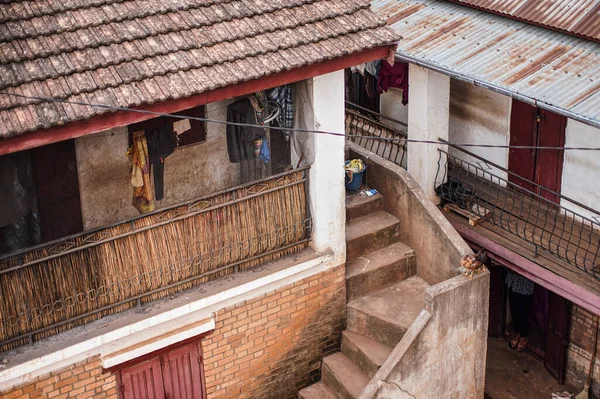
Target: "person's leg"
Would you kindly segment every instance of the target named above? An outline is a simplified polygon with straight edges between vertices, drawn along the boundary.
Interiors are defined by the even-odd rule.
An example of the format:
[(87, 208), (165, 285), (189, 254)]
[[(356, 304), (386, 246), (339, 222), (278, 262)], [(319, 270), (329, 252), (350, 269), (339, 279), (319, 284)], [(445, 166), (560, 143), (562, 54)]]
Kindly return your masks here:
[(509, 291), (509, 301), (511, 314), (512, 322), (514, 333), (513, 337), (511, 339), (511, 348), (516, 348), (518, 344), (520, 337), (520, 325), (519, 301), (517, 297), (518, 294), (514, 293), (511, 288)]

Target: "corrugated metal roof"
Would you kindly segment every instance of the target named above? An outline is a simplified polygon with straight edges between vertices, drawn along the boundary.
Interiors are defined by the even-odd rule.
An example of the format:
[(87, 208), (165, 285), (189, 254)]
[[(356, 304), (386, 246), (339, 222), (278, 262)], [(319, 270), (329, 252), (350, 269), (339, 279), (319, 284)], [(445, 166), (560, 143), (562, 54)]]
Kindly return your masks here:
[(600, 0), (480, 0), (450, 0), (466, 5), (501, 14), (506, 16), (552, 28), (600, 42)]
[(436, 0), (376, 0), (372, 2), (373, 10), (387, 19), (389, 25), (403, 36), (396, 51), (399, 57), (519, 98), (534, 100), (541, 105), (593, 125), (600, 127), (600, 44), (444, 1)]

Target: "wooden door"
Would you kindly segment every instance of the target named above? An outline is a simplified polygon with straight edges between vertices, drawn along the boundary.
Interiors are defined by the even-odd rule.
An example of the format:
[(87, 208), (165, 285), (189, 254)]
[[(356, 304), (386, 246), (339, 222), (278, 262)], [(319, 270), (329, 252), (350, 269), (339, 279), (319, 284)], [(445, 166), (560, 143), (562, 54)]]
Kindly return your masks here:
[(206, 398), (205, 388), (203, 383), (204, 379), (204, 372), (201, 348), (199, 340), (166, 353), (161, 358), (163, 378), (165, 390), (165, 395), (166, 399), (202, 399)]
[(37, 200), (40, 222), (41, 240), (45, 242), (81, 232), (83, 228), (76, 157), (74, 140), (68, 140), (37, 148), (31, 150), (34, 179), (37, 190)]
[(560, 384), (564, 383), (566, 365), (569, 312), (569, 301), (560, 296), (551, 292), (549, 294), (549, 323), (546, 336), (545, 365), (546, 369), (555, 377)]
[[(513, 99), (511, 113), (510, 138), (509, 142), (511, 146), (535, 146), (537, 141), (537, 125), (536, 120), (537, 112), (537, 108), (530, 105)], [(509, 148), (509, 170), (519, 176), (531, 181), (535, 181), (535, 167), (536, 153), (535, 149), (517, 149)], [(513, 175), (509, 174), (509, 181), (529, 191), (534, 191), (534, 186), (528, 182)]]
[(120, 375), (120, 381), (123, 397), (123, 399), (166, 399), (161, 366), (160, 358), (154, 358), (123, 370)]
[[(560, 200), (558, 196), (538, 187), (526, 180), (528, 180), (559, 194), (562, 176), (563, 151), (543, 149), (511, 149), (509, 151), (509, 170), (520, 177), (509, 175), (509, 180), (517, 185), (537, 194), (559, 205)], [(565, 136), (566, 118), (548, 111), (543, 110), (513, 99), (511, 117), (510, 146), (517, 146), (560, 147), (564, 146)]]
[[(544, 187), (555, 192), (560, 193), (561, 187), (563, 160), (564, 151), (559, 150), (541, 149), (537, 149), (536, 164), (535, 182)], [(565, 142), (565, 136), (566, 118), (548, 111), (543, 110), (539, 110), (539, 121), (537, 145), (543, 147), (563, 147)], [(541, 196), (551, 201), (556, 204), (560, 204), (560, 198), (546, 190), (538, 189), (537, 193)]]
[(506, 301), (505, 268), (500, 265), (491, 263), (487, 265), (490, 272), (490, 289), (489, 312), (488, 337), (496, 338), (500, 337), (504, 334), (506, 321)]

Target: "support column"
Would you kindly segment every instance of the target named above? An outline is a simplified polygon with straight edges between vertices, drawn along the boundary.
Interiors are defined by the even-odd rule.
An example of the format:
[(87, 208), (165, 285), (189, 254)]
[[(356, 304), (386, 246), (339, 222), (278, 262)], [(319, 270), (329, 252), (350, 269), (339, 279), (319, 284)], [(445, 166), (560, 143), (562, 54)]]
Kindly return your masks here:
[[(345, 262), (345, 194), (343, 165), (345, 141), (344, 137), (321, 134), (313, 134), (312, 139), (314, 154), (314, 160), (310, 172), (310, 202), (313, 221), (313, 247), (320, 251), (330, 249), (334, 251), (336, 260), (341, 263)], [(312, 129), (340, 133), (344, 133), (345, 129), (344, 90), (344, 70), (318, 76), (312, 79), (312, 93), (314, 116)]]
[[(449, 111), (450, 77), (415, 65), (409, 64), (409, 80), (408, 139), (436, 141), (440, 138), (447, 140), (449, 128)], [(428, 198), (437, 204), (439, 200), (434, 191), (439, 155), (438, 148), (445, 147), (432, 144), (408, 143), (408, 171), (424, 191)]]

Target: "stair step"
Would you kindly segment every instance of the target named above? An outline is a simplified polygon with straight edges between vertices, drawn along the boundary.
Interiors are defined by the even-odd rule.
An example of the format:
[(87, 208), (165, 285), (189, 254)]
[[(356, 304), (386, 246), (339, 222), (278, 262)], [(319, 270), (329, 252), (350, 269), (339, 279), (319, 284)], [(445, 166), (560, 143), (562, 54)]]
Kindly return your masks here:
[(348, 301), (382, 289), (388, 286), (401, 281), (416, 274), (416, 256), (414, 250), (402, 243), (395, 243), (385, 247), (354, 259), (347, 263), (346, 270), (346, 281), (347, 297)]
[(298, 395), (299, 399), (337, 399), (337, 397), (322, 381), (315, 384), (309, 386), (299, 391)]
[(360, 217), (347, 223), (346, 230), (347, 256), (347, 261), (351, 260), (362, 254), (368, 253), (384, 247), (397, 241), (399, 234), (399, 220), (392, 215), (384, 211), (379, 211), (365, 216)]
[(378, 193), (372, 196), (347, 195), (346, 200), (346, 222), (353, 220), (363, 216), (383, 210), (384, 203), (383, 202), (383, 196)]
[(369, 379), (351, 360), (342, 353), (338, 352), (323, 359), (322, 366), (322, 381), (334, 392), (337, 397), (345, 399), (351, 399), (358, 398), (365, 387), (368, 383)]
[(379, 341), (392, 347), (397, 344), (423, 308), (424, 304), (424, 294), (429, 285), (426, 281), (416, 275), (381, 290), (353, 300), (347, 303), (347, 328), (351, 331)]
[(393, 348), (380, 342), (350, 331), (346, 330), (342, 332), (341, 351), (366, 374), (368, 378), (372, 378), (387, 359), (392, 352)]

